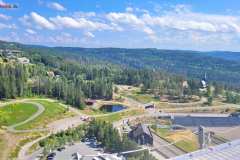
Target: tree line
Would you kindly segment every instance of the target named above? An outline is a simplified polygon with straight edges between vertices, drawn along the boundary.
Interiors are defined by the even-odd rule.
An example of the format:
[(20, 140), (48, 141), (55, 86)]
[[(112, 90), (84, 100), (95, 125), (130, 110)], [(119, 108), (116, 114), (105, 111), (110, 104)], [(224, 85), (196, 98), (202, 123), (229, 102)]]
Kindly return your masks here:
[[(132, 150), (138, 149), (138, 148), (137, 144), (133, 141), (132, 141), (125, 135), (122, 137), (120, 137), (118, 130), (114, 128), (112, 124), (104, 121), (94, 120), (88, 124), (84, 124), (79, 126), (75, 128), (71, 128), (65, 131), (62, 131), (56, 134), (54, 134), (43, 140), (39, 141), (39, 146), (43, 148), (44, 154), (46, 155), (51, 151), (53, 151), (60, 147), (62, 147), (67, 144), (76, 142), (87, 138), (89, 139), (96, 138), (96, 141), (101, 144), (105, 151), (115, 153)], [(130, 160), (145, 160), (145, 158), (149, 159), (150, 160), (156, 160), (147, 152), (137, 152), (139, 153), (134, 153), (129, 155), (128, 158)]]
[[(79, 108), (84, 108), (84, 98), (100, 99), (104, 99), (108, 100), (112, 99), (113, 93), (113, 84), (123, 84), (128, 85), (141, 86), (141, 91), (153, 94), (157, 97), (164, 95), (168, 95), (174, 97), (190, 97), (193, 95), (199, 95), (200, 80), (188, 79), (182, 76), (172, 75), (158, 70), (143, 68), (134, 68), (126, 66), (115, 65), (110, 63), (84, 58), (75, 60), (45, 53), (46, 54), (35, 52), (25, 53), (25, 54), (30, 60), (32, 64), (30, 65), (24, 65), (16, 63), (0, 63), (0, 78), (1, 82), (0, 87), (0, 99), (5, 98), (13, 98), (27, 96), (43, 95), (63, 100), (68, 104), (70, 104)], [(188, 87), (183, 87), (183, 82), (187, 80), (188, 84)]]

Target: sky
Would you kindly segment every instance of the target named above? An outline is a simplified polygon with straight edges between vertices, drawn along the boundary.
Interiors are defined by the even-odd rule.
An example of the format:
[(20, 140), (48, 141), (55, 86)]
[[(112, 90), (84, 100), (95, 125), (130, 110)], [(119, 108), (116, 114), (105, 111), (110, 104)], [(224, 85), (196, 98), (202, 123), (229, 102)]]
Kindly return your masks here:
[(0, 0), (0, 4), (17, 4), (17, 8), (8, 9), (0, 8), (0, 40), (19, 42), (21, 43), (54, 46), (93, 47), (147, 48), (191, 50), (207, 51), (217, 50), (240, 51), (240, 0), (208, 0), (204, 1), (200, 0), (57, 0), (53, 1), (49, 0)]

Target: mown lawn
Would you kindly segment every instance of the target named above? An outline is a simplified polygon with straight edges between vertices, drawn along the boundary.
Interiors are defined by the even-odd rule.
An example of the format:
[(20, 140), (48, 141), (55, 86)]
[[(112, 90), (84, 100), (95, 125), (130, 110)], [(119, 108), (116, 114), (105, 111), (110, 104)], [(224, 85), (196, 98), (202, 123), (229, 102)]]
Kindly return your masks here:
[(143, 103), (147, 103), (152, 102), (157, 100), (153, 97), (153, 96), (148, 94), (134, 93), (135, 94), (131, 94), (127, 96)]
[(145, 93), (141, 93), (139, 88), (137, 88), (137, 89), (129, 91), (123, 91), (119, 94), (124, 97), (126, 96), (128, 97), (136, 100), (143, 103), (147, 103), (155, 101), (157, 101), (153, 96), (153, 95)]
[(37, 107), (32, 104), (26, 103), (18, 103), (14, 104), (11, 104), (0, 108), (0, 126), (7, 126), (15, 124), (23, 121), (27, 119), (33, 115), (33, 114), (37, 112)]
[(144, 110), (142, 109), (136, 109), (132, 110), (128, 110), (120, 112), (112, 113), (108, 115), (104, 115), (100, 117), (97, 117), (97, 119), (106, 121), (111, 122), (119, 121), (120, 120), (127, 117), (131, 116), (135, 116), (139, 115), (144, 114)]
[(67, 111), (67, 109), (62, 106), (58, 103), (56, 102), (52, 102), (44, 100), (32, 100), (30, 101), (36, 102), (42, 104), (45, 108), (44, 112), (38, 117), (32, 121), (26, 124), (22, 125), (18, 127), (15, 128), (19, 130), (28, 129), (39, 128), (44, 127), (51, 122), (52, 122), (59, 119), (66, 117), (68, 117), (72, 115), (72, 113)]

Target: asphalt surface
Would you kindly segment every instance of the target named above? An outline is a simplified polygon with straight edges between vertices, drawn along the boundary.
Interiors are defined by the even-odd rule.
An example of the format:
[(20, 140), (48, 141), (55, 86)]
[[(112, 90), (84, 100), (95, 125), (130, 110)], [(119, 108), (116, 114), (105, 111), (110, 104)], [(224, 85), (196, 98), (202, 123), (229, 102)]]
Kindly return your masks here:
[[(55, 156), (54, 160), (70, 160), (72, 159), (72, 155), (73, 153), (77, 153), (77, 152), (81, 155), (96, 155), (101, 152), (98, 149), (94, 148), (93, 148), (88, 144), (90, 143), (77, 143), (71, 146), (67, 146), (66, 149), (60, 152), (58, 151), (54, 152), (56, 153), (56, 158)], [(84, 159), (82, 160), (92, 160), (93, 157), (84, 157)]]

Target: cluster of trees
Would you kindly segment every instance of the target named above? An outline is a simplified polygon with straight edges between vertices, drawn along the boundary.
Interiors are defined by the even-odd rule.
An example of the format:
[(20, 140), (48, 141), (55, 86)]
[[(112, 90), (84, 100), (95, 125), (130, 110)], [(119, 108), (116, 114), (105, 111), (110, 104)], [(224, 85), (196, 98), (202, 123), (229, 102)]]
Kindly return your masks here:
[(102, 143), (106, 151), (115, 152), (120, 152), (128, 150), (132, 150), (137, 149), (137, 144), (134, 142), (130, 140), (129, 140), (127, 136), (123, 136), (123, 138), (121, 138), (117, 129), (113, 128), (112, 124), (102, 121), (101, 121), (94, 120), (90, 122), (88, 130), (86, 135), (90, 138), (92, 137), (96, 137), (97, 140)]
[[(57, 98), (63, 100), (67, 103), (80, 108), (84, 106), (84, 98), (103, 99), (112, 99), (113, 93), (113, 84), (124, 84), (128, 85), (141, 86), (141, 91), (155, 95), (155, 97), (160, 97), (163, 95), (168, 95), (172, 97), (178, 97), (184, 99), (199, 94), (199, 86), (200, 88), (199, 80), (192, 79), (188, 80), (188, 87), (184, 87), (183, 84), (187, 77), (173, 75), (151, 68), (137, 67), (133, 67), (126, 65), (113, 64), (91, 58), (82, 56), (71, 56), (63, 57), (64, 54), (56, 54), (55, 49), (51, 49), (47, 50), (43, 49), (28, 50), (24, 53), (31, 61), (32, 65), (25, 65), (14, 63), (0, 63), (0, 78), (1, 82), (0, 87), (0, 98), (12, 98), (25, 96), (44, 95)], [(49, 76), (46, 72), (53, 72), (54, 76)], [(215, 91), (220, 92), (219, 86)]]
[[(170, 94), (176, 90), (179, 86), (178, 82), (179, 78), (174, 77), (161, 72), (148, 69), (136, 69), (117, 66), (108, 64), (104, 65), (100, 63), (94, 64), (90, 62), (86, 63), (86, 60), (78, 61), (66, 60), (58, 56), (36, 54), (28, 55), (34, 65), (25, 65), (14, 63), (0, 63), (0, 76), (1, 80), (0, 93), (1, 93), (0, 98), (12, 98), (24, 96), (45, 95), (57, 98), (63, 100), (67, 103), (81, 108), (84, 103), (84, 98), (93, 98), (112, 99), (113, 91), (113, 83), (120, 84), (125, 84), (138, 86), (138, 85), (142, 84), (144, 90), (149, 90), (156, 92), (166, 93)], [(50, 71), (53, 72), (54, 76), (50, 76), (46, 73)], [(155, 88), (159, 88), (158, 92)]]
[(65, 131), (62, 131), (58, 133), (54, 134), (53, 134), (47, 138), (42, 140), (39, 142), (39, 146), (43, 148), (44, 154), (47, 154), (51, 151), (70, 143), (72, 143), (76, 141), (80, 141), (85, 135), (86, 130), (87, 126), (83, 124), (75, 128), (71, 128)]
[[(95, 98), (112, 99), (112, 81), (108, 74), (103, 67), (100, 68), (89, 65), (83, 64), (81, 65), (77, 63), (64, 61), (57, 57), (42, 61), (40, 57), (40, 62), (36, 62), (36, 63), (32, 65), (28, 65), (18, 64), (17, 62), (5, 63), (0, 63), (0, 99), (7, 98), (14, 98), (18, 97), (27, 96), (44, 95), (57, 98), (63, 100), (67, 103), (80, 108), (84, 107), (84, 98)], [(46, 74), (52, 71), (53, 75)]]
[(85, 58), (96, 59), (99, 61), (106, 61), (111, 63), (134, 68), (146, 68), (159, 70), (168, 72), (174, 74), (187, 75), (188, 77), (200, 79), (204, 75), (205, 71), (209, 77), (209, 81), (214, 81), (221, 82), (225, 84), (234, 86), (239, 89), (239, 82), (240, 74), (238, 71), (240, 64), (236, 59), (238, 59), (238, 54), (232, 54), (233, 58), (229, 59), (227, 58), (230, 53), (222, 53), (204, 52), (186, 51), (170, 50), (148, 49), (134, 49), (112, 48), (80, 48), (58, 47), (53, 48), (37, 46), (39, 47), (35, 47), (29, 46), (24, 50), (45, 53), (49, 53), (53, 55), (62, 55), (71, 59), (81, 59)]
[[(44, 149), (44, 153), (45, 155), (49, 153), (49, 151), (51, 151), (63, 146), (69, 143), (73, 143), (77, 141), (81, 141), (84, 138), (91, 138), (96, 137), (97, 141), (100, 142), (103, 147), (104, 147), (105, 151), (114, 152), (114, 153), (119, 152), (130, 150), (133, 150), (138, 148), (136, 143), (130, 140), (129, 140), (127, 136), (124, 136), (121, 138), (117, 129), (113, 128), (112, 124), (108, 123), (109, 122), (93, 120), (87, 125), (81, 125), (75, 128), (71, 128), (65, 131), (60, 132), (56, 134), (54, 134), (43, 140), (39, 141), (39, 146), (43, 148)], [(139, 153), (129, 155), (128, 159), (131, 160), (143, 160), (147, 159), (152, 160), (156, 160), (147, 152), (137, 152)]]
[(239, 104), (240, 102), (240, 95), (236, 93), (230, 92), (232, 91), (227, 91), (226, 94), (226, 102), (235, 104)]
[(0, 99), (5, 98), (14, 98), (24, 96), (26, 89), (26, 83), (28, 75), (27, 72), (26, 67), (22, 65), (18, 64), (14, 65), (16, 64), (1, 63), (0, 66)]

